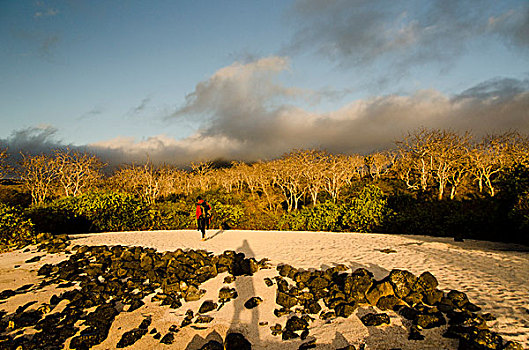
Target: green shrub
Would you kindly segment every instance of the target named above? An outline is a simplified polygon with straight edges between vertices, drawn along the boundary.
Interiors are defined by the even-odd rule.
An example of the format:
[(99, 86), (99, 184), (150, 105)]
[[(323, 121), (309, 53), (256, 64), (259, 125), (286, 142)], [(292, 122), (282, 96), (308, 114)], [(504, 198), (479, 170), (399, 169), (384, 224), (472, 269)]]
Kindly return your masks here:
[(4, 250), (11, 246), (22, 244), (35, 243), (35, 238), (33, 223), (23, 215), (21, 211), (16, 208), (8, 206), (0, 202), (0, 251)]
[(213, 228), (237, 228), (243, 216), (244, 212), (242, 206), (229, 204), (224, 204), (220, 202), (215, 201), (210, 203), (212, 206), (212, 221), (210, 227)]
[(372, 232), (381, 230), (388, 219), (392, 216), (392, 212), (389, 208), (387, 202), (387, 198), (379, 187), (372, 185), (366, 185), (358, 196), (352, 199), (351, 204), (346, 206), (345, 212), (343, 218), (343, 223), (345, 227), (354, 232)]
[(173, 202), (168, 202), (156, 203), (152, 211), (152, 229), (159, 230), (170, 230), (187, 229), (195, 226), (195, 215), (194, 206), (183, 201), (175, 203)]
[(298, 231), (338, 231), (342, 230), (341, 223), (344, 208), (330, 201), (324, 203), (320, 203), (313, 207), (304, 208), (298, 211), (294, 211), (283, 216), (281, 220), (280, 227), (283, 229)]
[(110, 192), (92, 192), (76, 197), (67, 197), (48, 203), (30, 208), (28, 212), (36, 227), (39, 232), (66, 233), (123, 231), (149, 229), (153, 224), (154, 213), (145, 202), (129, 194)]

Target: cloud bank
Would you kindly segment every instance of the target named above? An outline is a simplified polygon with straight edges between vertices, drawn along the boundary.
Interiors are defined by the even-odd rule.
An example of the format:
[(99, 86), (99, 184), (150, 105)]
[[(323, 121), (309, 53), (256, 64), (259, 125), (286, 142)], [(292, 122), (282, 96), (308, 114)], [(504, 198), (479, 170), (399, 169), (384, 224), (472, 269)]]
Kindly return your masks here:
[[(282, 85), (279, 81), (279, 75), (289, 69), (288, 59), (281, 57), (269, 57), (245, 64), (235, 63), (219, 70), (208, 79), (197, 84), (193, 92), (188, 95), (185, 103), (166, 118), (169, 125), (176, 125), (186, 118), (202, 121), (200, 128), (190, 137), (178, 140), (163, 134), (139, 140), (124, 136), (76, 148), (93, 152), (112, 165), (150, 160), (156, 163), (166, 163), (184, 165), (192, 161), (221, 159), (250, 161), (275, 158), (293, 149), (314, 148), (343, 153), (366, 153), (391, 147), (408, 132), (421, 127), (447, 129), (458, 131), (470, 131), (477, 136), (511, 130), (529, 134), (529, 79), (521, 80), (506, 78), (497, 78), (483, 82), (454, 96), (447, 96), (435, 90), (422, 90), (410, 95), (388, 95), (353, 101), (336, 110), (323, 113), (316, 113), (293, 105), (297, 98), (317, 97), (316, 93)], [(2, 147), (8, 146), (11, 152), (28, 150), (35, 153), (48, 151), (66, 146), (56, 138), (56, 130), (49, 125), (15, 131), (9, 138), (0, 141)]]
[(159, 135), (140, 141), (122, 137), (90, 145), (92, 149), (110, 159), (129, 161), (148, 158), (155, 162), (184, 163), (199, 159), (205, 160), (218, 158), (244, 160), (270, 159), (296, 148), (318, 148), (333, 152), (354, 153), (365, 153), (391, 147), (408, 132), (420, 127), (450, 129), (457, 131), (472, 131), (476, 136), (513, 130), (529, 135), (529, 80), (498, 78), (481, 83), (454, 96), (447, 96), (435, 90), (422, 90), (406, 96), (389, 95), (354, 101), (337, 110), (324, 113), (315, 113), (292, 105), (295, 98), (306, 95), (304, 91), (278, 84), (278, 75), (288, 69), (288, 60), (281, 57), (271, 57), (244, 64), (237, 63), (219, 70), (208, 79), (199, 83), (183, 105), (168, 117), (168, 122), (176, 124), (189, 117), (203, 121), (200, 129), (188, 138), (177, 140), (164, 135)]

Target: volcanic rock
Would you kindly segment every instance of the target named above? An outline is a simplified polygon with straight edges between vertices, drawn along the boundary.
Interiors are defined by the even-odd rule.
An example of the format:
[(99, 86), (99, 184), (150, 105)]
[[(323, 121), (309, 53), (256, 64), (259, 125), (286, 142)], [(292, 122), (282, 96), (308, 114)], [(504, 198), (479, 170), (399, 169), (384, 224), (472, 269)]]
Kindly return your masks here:
[(366, 326), (379, 326), (383, 324), (390, 324), (390, 319), (388, 315), (384, 313), (369, 313), (361, 317), (361, 319), (362, 323)]
[(251, 343), (240, 333), (229, 333), (226, 337), (224, 344), (224, 346), (225, 350), (250, 350), (252, 347)]
[(252, 309), (256, 307), (262, 302), (262, 298), (258, 297), (253, 297), (249, 299), (244, 303), (245, 308), (250, 309)]
[(395, 294), (394, 293), (393, 288), (390, 282), (388, 281), (382, 281), (373, 285), (373, 286), (366, 294), (366, 298), (369, 303), (374, 306), (376, 306), (380, 298), (386, 296)]
[(413, 287), (417, 281), (417, 277), (409, 271), (395, 269), (390, 272), (388, 277), (389, 281), (393, 287), (396, 296), (402, 299), (407, 296), (411, 292)]
[(211, 300), (206, 300), (208, 301), (204, 301), (200, 307), (198, 312), (202, 314), (202, 313), (206, 313), (216, 309), (218, 306), (219, 305)]
[(117, 348), (121, 348), (129, 346), (134, 344), (135, 343), (142, 337), (147, 333), (147, 329), (137, 328), (130, 331), (124, 333), (119, 341), (116, 346)]

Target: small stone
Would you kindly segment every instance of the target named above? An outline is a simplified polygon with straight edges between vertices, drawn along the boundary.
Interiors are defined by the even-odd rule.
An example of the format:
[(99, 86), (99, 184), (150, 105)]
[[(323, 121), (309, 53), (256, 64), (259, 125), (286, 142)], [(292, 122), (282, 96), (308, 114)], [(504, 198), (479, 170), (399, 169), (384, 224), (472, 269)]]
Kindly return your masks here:
[(362, 323), (366, 326), (379, 326), (383, 324), (390, 324), (390, 319), (388, 315), (384, 313), (377, 314), (375, 313), (369, 313), (361, 317), (361, 319)]
[(262, 298), (258, 297), (253, 297), (249, 299), (244, 303), (245, 308), (250, 309), (252, 309), (256, 307), (262, 302)]
[(296, 316), (292, 316), (292, 317), (288, 319), (286, 324), (285, 329), (295, 332), (295, 331), (304, 330), (308, 328), (308, 322), (303, 319)]
[(235, 280), (236, 279), (235, 276), (231, 275), (229, 275), (225, 277), (223, 281), (225, 282), (223, 283), (229, 284), (233, 283)]
[(124, 333), (116, 346), (118, 347), (116, 348), (122, 348), (133, 345), (135, 343), (142, 337), (147, 333), (147, 329), (142, 329), (138, 328)]
[(163, 337), (160, 342), (160, 343), (168, 345), (172, 344), (174, 341), (174, 334), (170, 332), (163, 336)]
[(441, 326), (446, 324), (446, 320), (441, 312), (436, 312), (438, 313), (430, 314), (418, 314), (414, 321), (414, 324), (423, 329), (429, 329)]
[(273, 281), (269, 278), (265, 278), (264, 281), (267, 286), (270, 287), (273, 285)]
[(219, 305), (211, 300), (205, 300), (200, 307), (198, 312), (202, 314), (203, 313), (207, 313), (211, 311), (216, 309), (218, 306)]
[(206, 315), (199, 315), (195, 321), (195, 323), (208, 323), (212, 322), (214, 318), (210, 316)]

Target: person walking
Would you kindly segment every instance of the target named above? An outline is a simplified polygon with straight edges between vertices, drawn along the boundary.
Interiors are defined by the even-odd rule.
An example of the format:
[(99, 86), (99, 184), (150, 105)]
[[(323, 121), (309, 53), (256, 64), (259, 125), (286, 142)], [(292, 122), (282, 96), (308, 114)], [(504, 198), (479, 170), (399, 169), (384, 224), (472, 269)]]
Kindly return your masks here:
[(211, 205), (205, 201), (202, 197), (199, 196), (197, 197), (196, 214), (198, 230), (202, 233), (202, 239), (204, 242), (206, 233), (206, 229), (210, 229), (209, 228), (211, 217)]

